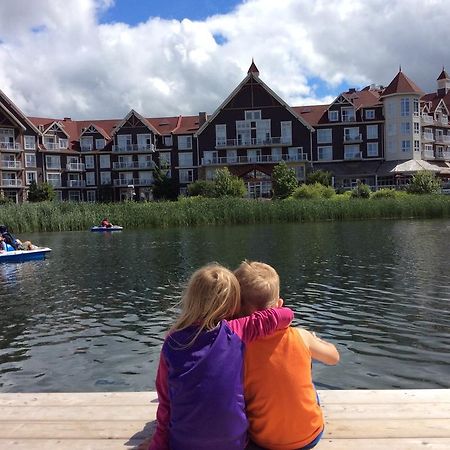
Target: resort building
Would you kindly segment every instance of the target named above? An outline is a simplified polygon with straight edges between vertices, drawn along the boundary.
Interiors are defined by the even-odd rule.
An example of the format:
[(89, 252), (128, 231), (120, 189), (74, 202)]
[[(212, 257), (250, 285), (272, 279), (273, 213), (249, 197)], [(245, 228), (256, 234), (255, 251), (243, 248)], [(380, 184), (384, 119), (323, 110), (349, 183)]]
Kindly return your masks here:
[(0, 194), (16, 202), (25, 201), (30, 183), (46, 181), (53, 186), (60, 200), (91, 201), (151, 200), (156, 166), (174, 180), (179, 194), (186, 194), (188, 185), (198, 179), (213, 179), (218, 168), (226, 167), (246, 183), (249, 197), (265, 197), (271, 194), (273, 169), (281, 160), (294, 170), (299, 182), (305, 181), (307, 172), (320, 169), (332, 172), (335, 188), (350, 189), (360, 180), (375, 189), (407, 183), (418, 170), (431, 170), (447, 182), (450, 177), (450, 78), (444, 68), (437, 79), (437, 92), (426, 94), (400, 70), (387, 87), (371, 85), (359, 90), (351, 89), (338, 95), (330, 105), (290, 106), (262, 81), (253, 60), (246, 76), (215, 111), (209, 114), (202, 112), (195, 116), (147, 118), (132, 109), (123, 119), (77, 121), (67, 117), (62, 119), (25, 116), (4, 93), (0, 91)]

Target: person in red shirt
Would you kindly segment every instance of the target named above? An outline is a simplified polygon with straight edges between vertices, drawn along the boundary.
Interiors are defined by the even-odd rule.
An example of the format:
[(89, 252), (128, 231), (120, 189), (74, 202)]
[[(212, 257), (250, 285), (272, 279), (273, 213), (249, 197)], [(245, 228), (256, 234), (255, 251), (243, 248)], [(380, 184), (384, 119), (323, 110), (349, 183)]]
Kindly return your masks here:
[(112, 225), (109, 221), (107, 217), (105, 217), (101, 222), (101, 227), (111, 228), (112, 226)]

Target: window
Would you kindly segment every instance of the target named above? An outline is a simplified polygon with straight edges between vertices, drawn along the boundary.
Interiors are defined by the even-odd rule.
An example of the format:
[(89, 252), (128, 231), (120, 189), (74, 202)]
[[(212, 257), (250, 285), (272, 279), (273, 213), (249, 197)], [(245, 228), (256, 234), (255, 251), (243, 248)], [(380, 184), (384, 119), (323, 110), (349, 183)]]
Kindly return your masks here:
[(401, 101), (401, 116), (406, 117), (410, 115), (410, 99), (408, 98), (402, 98)]
[(179, 166), (182, 167), (192, 167), (193, 165), (193, 156), (192, 152), (187, 152), (183, 153), (179, 153)]
[(107, 185), (111, 184), (111, 172), (107, 171), (103, 172), (100, 172), (100, 179), (101, 185)]
[(242, 121), (236, 121), (236, 128), (237, 144), (239, 145), (243, 145), (250, 144), (251, 140), (251, 135), (250, 122)]
[(252, 111), (245, 111), (245, 120), (250, 121), (260, 120), (261, 118), (261, 111), (259, 110), (256, 110)]
[(401, 143), (401, 148), (402, 152), (409, 152), (410, 150), (410, 140), (402, 140)]
[(139, 134), (137, 135), (138, 149), (141, 150), (152, 150), (152, 146), (151, 135), (149, 134)]
[(415, 116), (418, 116), (419, 114), (419, 101), (418, 99), (414, 99), (413, 102), (413, 112)]
[(303, 166), (299, 166), (293, 167), (297, 180), (305, 180), (305, 166), (301, 165)]
[(89, 186), (94, 186), (95, 184), (95, 172), (87, 172), (85, 173), (86, 181), (86, 185)]
[(54, 156), (46, 155), (46, 168), (49, 169), (60, 169), (61, 167), (60, 160), (60, 156)]
[(61, 187), (61, 174), (59, 173), (47, 173), (47, 182), (53, 186), (54, 187)]
[(26, 184), (29, 185), (30, 185), (32, 181), (37, 182), (37, 172), (35, 171), (26, 171)]
[(204, 164), (217, 164), (219, 160), (218, 159), (218, 152), (216, 151), (205, 151), (204, 153), (203, 160)]
[(414, 150), (415, 152), (419, 152), (420, 150), (420, 141), (418, 140), (414, 140)]
[(271, 159), (276, 162), (281, 161), (282, 157), (282, 150), (281, 146), (280, 148), (276, 147), (278, 148), (272, 148), (271, 151)]
[(371, 109), (367, 109), (369, 110), (365, 110), (365, 119), (368, 120), (375, 119), (375, 110)]
[(25, 150), (34, 150), (36, 147), (36, 141), (35, 136), (24, 136), (24, 142)]
[(369, 142), (371, 143), (367, 143), (367, 156), (370, 157), (377, 157), (378, 155), (378, 142)]
[(178, 136), (178, 148), (181, 149), (192, 149), (192, 136), (188, 135), (180, 136)]
[(87, 169), (91, 169), (95, 168), (95, 163), (94, 156), (92, 155), (88, 155), (84, 157), (85, 163), (85, 168)]
[(92, 151), (93, 149), (93, 137), (91, 136), (84, 136), (80, 138), (80, 143), (81, 151)]
[(414, 127), (414, 134), (419, 135), (420, 133), (420, 124), (417, 122), (415, 122), (413, 123)]
[(95, 142), (96, 150), (100, 150), (104, 149), (105, 145), (105, 139), (96, 139)]
[(410, 122), (402, 122), (400, 126), (402, 136), (403, 135), (410, 135), (411, 128), (410, 127)]
[(171, 153), (169, 152), (160, 152), (159, 155), (159, 163), (161, 167), (164, 166), (171, 166)]
[(226, 156), (228, 164), (229, 163), (235, 163), (238, 161), (237, 154), (237, 150), (235, 149), (228, 149), (226, 152)]
[(367, 125), (367, 129), (366, 127), (367, 133), (367, 139), (377, 139), (378, 137), (378, 125)]
[(344, 149), (344, 159), (349, 160), (356, 159), (360, 159), (361, 155), (359, 145), (346, 145)]
[(68, 147), (68, 139), (66, 138), (60, 138), (59, 141), (59, 148), (62, 149), (67, 149)]
[(322, 147), (318, 147), (318, 159), (319, 161), (324, 160), (332, 160), (333, 158), (333, 153), (332, 146), (324, 146)]
[(305, 160), (307, 155), (303, 153), (303, 147), (289, 147), (288, 150), (288, 160), (291, 161), (300, 161)]
[(355, 111), (353, 107), (343, 107), (342, 110), (342, 121), (347, 122), (356, 120), (355, 115)]
[(89, 202), (95, 202), (96, 200), (96, 191), (94, 190), (88, 190), (86, 193), (86, 200)]
[(193, 169), (180, 169), (179, 172), (179, 179), (180, 183), (189, 183), (193, 182)]
[(281, 129), (281, 143), (290, 145), (292, 142), (292, 122), (290, 121), (283, 121), (280, 123)]
[(359, 132), (359, 127), (353, 127), (351, 128), (344, 128), (344, 141), (347, 142), (353, 142), (361, 140), (361, 136)]
[(69, 191), (69, 201), (80, 201), (80, 192), (78, 191)]
[(331, 143), (332, 141), (332, 129), (317, 129), (317, 143)]
[(36, 167), (36, 155), (32, 153), (26, 153), (25, 156), (25, 167)]
[(215, 126), (216, 130), (216, 146), (221, 146), (226, 145), (227, 140), (226, 125), (227, 124), (219, 124)]
[(109, 168), (111, 167), (110, 162), (110, 155), (100, 155), (100, 168)]
[(164, 145), (167, 146), (172, 146), (173, 144), (173, 142), (172, 135), (168, 135), (163, 137)]
[(339, 121), (339, 111), (335, 110), (329, 110), (328, 113), (328, 117), (329, 121), (333, 121), (334, 122)]

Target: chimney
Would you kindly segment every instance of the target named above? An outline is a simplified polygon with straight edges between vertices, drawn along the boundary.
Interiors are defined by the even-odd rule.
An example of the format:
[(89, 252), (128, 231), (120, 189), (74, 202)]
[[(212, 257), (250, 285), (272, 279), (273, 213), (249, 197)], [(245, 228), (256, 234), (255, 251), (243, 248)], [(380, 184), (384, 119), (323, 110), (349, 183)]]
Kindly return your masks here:
[(356, 91), (356, 89), (354, 88), (349, 88), (349, 91), (347, 92), (351, 93), (355, 93)]
[(207, 120), (207, 113), (205, 112), (199, 112), (199, 129)]
[(71, 121), (72, 120), (71, 117), (64, 117), (64, 119), (62, 120), (67, 121)]

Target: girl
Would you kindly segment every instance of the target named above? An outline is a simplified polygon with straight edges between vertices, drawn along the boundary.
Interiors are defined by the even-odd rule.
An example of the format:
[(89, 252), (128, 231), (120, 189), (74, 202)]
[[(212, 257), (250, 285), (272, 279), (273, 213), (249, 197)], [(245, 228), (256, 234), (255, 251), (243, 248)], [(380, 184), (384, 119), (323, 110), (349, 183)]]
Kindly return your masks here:
[(238, 281), (232, 272), (217, 264), (210, 264), (196, 271), (191, 277), (182, 299), (182, 313), (170, 330), (162, 348), (156, 382), (159, 402), (157, 413), (157, 427), (148, 450), (242, 450), (246, 447), (248, 422), (245, 415), (243, 389), (243, 358), (244, 344), (287, 327), (293, 319), (293, 312), (287, 308), (275, 308), (267, 309), (239, 319), (229, 320), (240, 311), (240, 290)]

